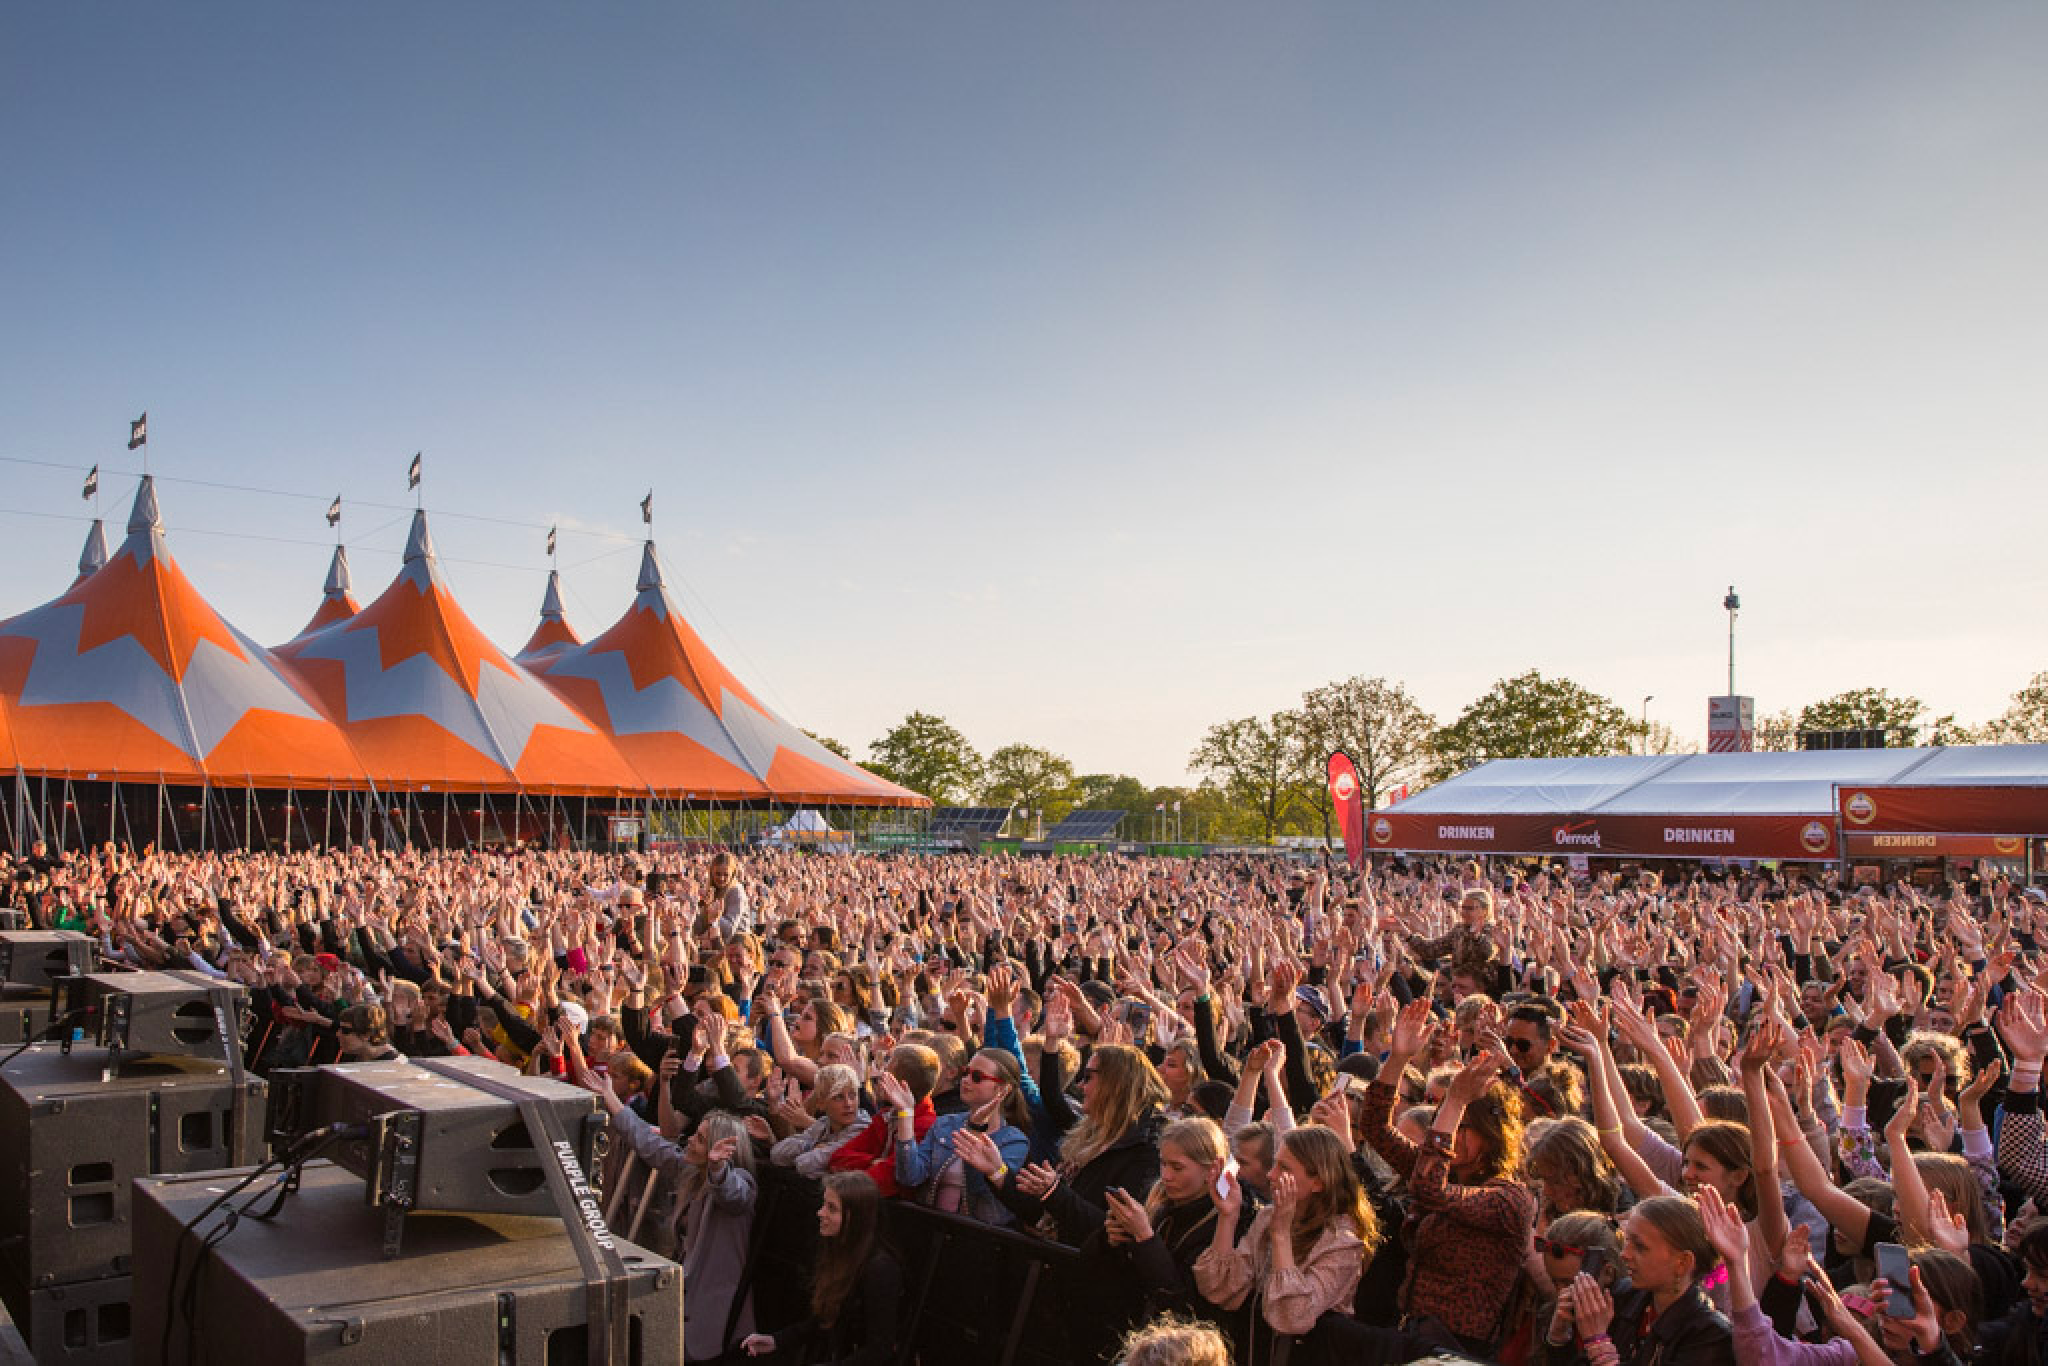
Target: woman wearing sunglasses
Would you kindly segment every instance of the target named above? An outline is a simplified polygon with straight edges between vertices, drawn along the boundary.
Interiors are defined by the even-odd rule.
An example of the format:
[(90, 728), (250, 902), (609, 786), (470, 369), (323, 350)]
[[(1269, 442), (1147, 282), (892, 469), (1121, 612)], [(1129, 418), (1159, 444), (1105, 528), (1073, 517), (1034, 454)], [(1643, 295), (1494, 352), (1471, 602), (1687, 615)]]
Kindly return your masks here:
[[(1028, 1154), (1030, 1117), (1020, 1090), (1021, 1068), (1013, 1054), (989, 1047), (974, 1054), (961, 1074), (958, 1093), (965, 1110), (940, 1116), (921, 1139), (915, 1136), (909, 1119), (895, 1121), (895, 1177), (902, 1192), (928, 1206), (1000, 1226), (1012, 1226), (1017, 1220), (995, 1194), (995, 1188)], [(899, 1116), (909, 1109), (909, 1089), (885, 1072), (874, 1080), (884, 1104)]]

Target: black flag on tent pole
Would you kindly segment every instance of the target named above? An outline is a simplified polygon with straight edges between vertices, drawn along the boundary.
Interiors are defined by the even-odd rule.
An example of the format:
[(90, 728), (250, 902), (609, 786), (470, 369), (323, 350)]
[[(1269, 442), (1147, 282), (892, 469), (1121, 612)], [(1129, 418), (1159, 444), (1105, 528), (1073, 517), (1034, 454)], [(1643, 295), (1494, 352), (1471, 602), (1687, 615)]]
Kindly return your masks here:
[(337, 494), (326, 511), (326, 520), (330, 527), (337, 526), (341, 519), (342, 507), (342, 498)]
[(408, 478), (408, 490), (415, 489), (420, 485), (422, 477), (422, 453), (416, 452), (410, 463)]
[(556, 554), (557, 546), (557, 526), (550, 526), (547, 533), (546, 544), (546, 553), (550, 558)]
[(147, 444), (147, 411), (131, 422), (131, 432), (127, 449), (134, 450)]
[(651, 488), (640, 504), (643, 517), (643, 523), (651, 526), (652, 520), (652, 512), (653, 494)]
[(81, 495), (84, 500), (92, 500), (98, 492), (99, 478), (98, 466), (95, 464), (88, 473), (85, 479)]

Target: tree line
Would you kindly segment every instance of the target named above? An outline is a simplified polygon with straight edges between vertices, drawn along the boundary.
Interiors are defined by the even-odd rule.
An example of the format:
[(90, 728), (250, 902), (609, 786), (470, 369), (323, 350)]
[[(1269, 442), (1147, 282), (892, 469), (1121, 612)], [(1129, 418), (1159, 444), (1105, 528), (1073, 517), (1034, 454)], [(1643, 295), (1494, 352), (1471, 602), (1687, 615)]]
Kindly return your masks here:
[[(1430, 714), (1398, 681), (1360, 675), (1307, 690), (1295, 707), (1218, 722), (1207, 730), (1189, 757), (1195, 785), (1154, 785), (1127, 774), (1079, 773), (1067, 757), (1030, 743), (1012, 742), (984, 755), (954, 726), (938, 715), (915, 710), (868, 746), (863, 766), (942, 805), (985, 805), (1027, 810), (1047, 829), (1075, 809), (1120, 809), (1131, 813), (1123, 837), (1146, 838), (1162, 833), (1161, 808), (1179, 817), (1170, 827), (1191, 840), (1269, 840), (1279, 835), (1329, 836), (1334, 826), (1324, 779), (1328, 755), (1342, 748), (1356, 764), (1367, 809), (1491, 759), (1678, 753), (1681, 746), (1667, 725), (1631, 715), (1621, 704), (1571, 680), (1529, 671), (1497, 682), (1447, 723)], [(1975, 728), (1931, 712), (1920, 699), (1879, 688), (1854, 689), (1769, 716), (1757, 724), (1756, 748), (1794, 750), (1803, 731), (1884, 729), (1890, 747), (1987, 743), (2048, 743), (2048, 671), (2015, 692), (2005, 713)], [(817, 741), (849, 761), (856, 758), (844, 744), (816, 734)]]

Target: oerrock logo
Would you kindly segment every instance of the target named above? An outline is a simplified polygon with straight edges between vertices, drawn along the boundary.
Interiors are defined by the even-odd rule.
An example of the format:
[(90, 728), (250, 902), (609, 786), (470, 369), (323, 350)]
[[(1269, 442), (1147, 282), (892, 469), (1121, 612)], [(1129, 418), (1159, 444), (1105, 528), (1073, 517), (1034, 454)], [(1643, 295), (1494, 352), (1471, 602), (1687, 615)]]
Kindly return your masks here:
[(1356, 778), (1351, 772), (1342, 772), (1337, 775), (1332, 784), (1333, 795), (1339, 802), (1348, 802), (1354, 796), (1356, 789)]
[(1849, 820), (1858, 825), (1869, 825), (1877, 815), (1875, 800), (1866, 793), (1858, 792), (1851, 795), (1845, 804), (1845, 813)]
[(1827, 852), (1832, 841), (1830, 831), (1824, 822), (1816, 820), (1806, 824), (1800, 832), (1800, 843), (1809, 853), (1820, 854)]
[(1597, 849), (1601, 847), (1601, 836), (1591, 820), (1576, 825), (1555, 827), (1552, 833), (1553, 843), (1561, 847), (1583, 847)]
[(1383, 816), (1374, 820), (1371, 827), (1373, 837), (1376, 842), (1385, 843), (1390, 840), (1393, 832), (1390, 821)]
[(2010, 857), (2019, 857), (2024, 851), (2024, 840), (2016, 838), (1997, 837), (1993, 840), (1994, 850), (2000, 855)]

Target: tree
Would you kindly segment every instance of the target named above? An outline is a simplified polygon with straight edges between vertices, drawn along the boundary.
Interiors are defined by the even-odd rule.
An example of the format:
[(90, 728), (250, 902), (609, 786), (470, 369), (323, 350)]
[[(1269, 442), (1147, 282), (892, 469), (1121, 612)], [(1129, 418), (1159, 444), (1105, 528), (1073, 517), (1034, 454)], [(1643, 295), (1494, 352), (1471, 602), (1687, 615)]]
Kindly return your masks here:
[(984, 761), (962, 733), (941, 717), (915, 711), (869, 746), (869, 768), (880, 776), (926, 796), (939, 805), (957, 805), (965, 801), (979, 784)]
[(850, 751), (844, 744), (833, 738), (806, 729), (803, 733), (823, 748), (841, 758), (852, 763), (853, 757)]
[(1267, 718), (1247, 717), (1212, 726), (1189, 759), (1191, 769), (1212, 777), (1231, 799), (1257, 813), (1265, 838), (1269, 842), (1289, 810), (1302, 802), (1305, 795), (1300, 778), (1300, 719), (1295, 713), (1281, 711)]
[(1798, 716), (1788, 708), (1766, 717), (1756, 725), (1753, 746), (1756, 751), (1789, 752), (1798, 749), (1797, 733), (1799, 728)]
[(1546, 679), (1536, 670), (1497, 682), (1488, 692), (1468, 705), (1455, 721), (1436, 733), (1434, 777), (1447, 778), (1477, 763), (1497, 758), (1596, 756), (1630, 752), (1641, 729), (1618, 704), (1568, 679)]
[(2006, 711), (1985, 725), (1983, 732), (1986, 740), (1995, 743), (2048, 743), (2048, 672), (2035, 674), (2027, 685), (2014, 694)]
[[(1407, 692), (1404, 686), (1381, 678), (1360, 676), (1325, 685), (1305, 692), (1300, 709), (1301, 735), (1312, 780), (1326, 790), (1327, 760), (1332, 752), (1342, 748), (1357, 769), (1365, 810), (1375, 810), (1382, 796), (1401, 784), (1416, 781), (1426, 773), (1438, 724)], [(1321, 804), (1327, 806), (1327, 790)]]
[(991, 806), (1023, 807), (1046, 812), (1045, 822), (1052, 825), (1072, 808), (1075, 782), (1072, 764), (1066, 758), (1041, 748), (1021, 743), (1002, 746), (988, 757), (983, 770), (982, 801)]
[(1800, 732), (1857, 729), (1880, 729), (1886, 731), (1886, 746), (1904, 748), (1918, 746), (1924, 736), (1934, 744), (1969, 743), (1953, 715), (1928, 718), (1926, 705), (1917, 697), (1893, 695), (1881, 688), (1866, 688), (1847, 691), (1806, 705), (1799, 714), (1796, 728)]

